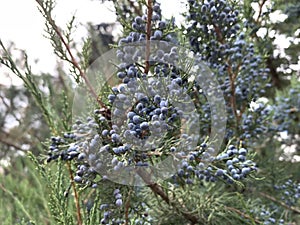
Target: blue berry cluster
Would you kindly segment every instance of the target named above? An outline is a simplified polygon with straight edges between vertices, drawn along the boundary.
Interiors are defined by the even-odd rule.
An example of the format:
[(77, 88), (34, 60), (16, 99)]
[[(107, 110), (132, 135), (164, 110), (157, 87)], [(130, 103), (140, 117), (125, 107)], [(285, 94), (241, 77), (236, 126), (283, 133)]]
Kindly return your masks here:
[[(99, 224), (107, 224), (119, 225), (124, 224), (126, 220), (124, 218), (124, 213), (128, 214), (128, 218), (133, 224), (137, 224), (137, 225), (141, 224), (148, 225), (153, 224), (152, 218), (150, 217), (148, 212), (149, 208), (143, 201), (144, 196), (140, 196), (139, 192), (137, 191), (134, 193), (130, 191), (130, 201), (124, 197), (122, 193), (127, 194), (129, 190), (125, 190), (121, 188), (116, 188), (111, 187), (105, 191), (106, 195), (102, 197), (101, 203), (99, 208), (101, 213), (102, 217)], [(139, 201), (133, 201), (137, 199), (135, 198), (139, 198)], [(133, 223), (132, 218), (135, 218)], [(124, 210), (128, 210), (126, 213)], [(124, 208), (127, 207), (127, 209)]]
[[(152, 46), (155, 50), (150, 52), (149, 59), (151, 70), (148, 74), (144, 73), (144, 67), (139, 61), (144, 62), (145, 45), (135, 45), (145, 41), (146, 23), (146, 16), (135, 18), (132, 25), (133, 31), (126, 37), (120, 39), (117, 56), (120, 61), (116, 75), (120, 79), (121, 84), (112, 88), (108, 98), (111, 115), (107, 117), (102, 109), (96, 109), (93, 115), (84, 121), (79, 120), (74, 124), (71, 136), (73, 143), (69, 144), (71, 150), (66, 151), (67, 155), (77, 159), (77, 168), (75, 182), (96, 188), (99, 181), (107, 179), (103, 173), (100, 179), (97, 172), (123, 171), (126, 166), (148, 167), (150, 163), (159, 156), (163, 159), (170, 156), (181, 160), (176, 177), (180, 179), (185, 179), (185, 183), (193, 183), (193, 178), (209, 181), (214, 181), (221, 177), (229, 182), (243, 179), (256, 169), (255, 164), (248, 157), (248, 149), (231, 146), (223, 153), (215, 157), (217, 150), (207, 147), (205, 143), (196, 149), (193, 143), (204, 140), (211, 128), (210, 124), (211, 108), (207, 102), (203, 104), (199, 100), (205, 100), (205, 96), (197, 83), (189, 82), (180, 69), (176, 68), (176, 64), (179, 60), (177, 47), (169, 44), (176, 41), (174, 34), (168, 32), (168, 28), (173, 27), (172, 23), (161, 20), (161, 14), (159, 4), (154, 4), (153, 9), (151, 40), (160, 40)], [(201, 137), (187, 133), (195, 127), (197, 131), (197, 121), (193, 111), (204, 115), (200, 122), (204, 126), (200, 128), (207, 133)], [(182, 129), (183, 121), (190, 126), (186, 129)], [(205, 58), (196, 56), (195, 59), (196, 63)], [(205, 162), (212, 162), (216, 165), (207, 166)], [(220, 87), (211, 87), (211, 84), (207, 84), (212, 90)], [(199, 72), (203, 72), (205, 68), (199, 67)], [(64, 148), (68, 145), (62, 145), (62, 152), (65, 152)], [(119, 206), (122, 200), (117, 199)], [(177, 140), (185, 140), (180, 144)], [(195, 110), (190, 106), (197, 106)], [(185, 114), (183, 110), (191, 113)], [(57, 139), (64, 143), (63, 139)]]
[(294, 182), (290, 179), (280, 185), (275, 185), (274, 188), (279, 194), (282, 201), (284, 201), (286, 205), (291, 206), (296, 206), (300, 197), (300, 183)]
[[(121, 69), (122, 68), (127, 67), (142, 59), (145, 59), (145, 50), (146, 46), (137, 49), (138, 43), (145, 43), (147, 38), (146, 34), (147, 22), (147, 15), (143, 15), (142, 17), (139, 16), (135, 17), (132, 23), (132, 30), (127, 37), (124, 37), (120, 39), (118, 44), (119, 48), (117, 55), (118, 59), (123, 63), (119, 65)], [(151, 23), (151, 34), (150, 41), (159, 41), (159, 45), (157, 51), (154, 52), (154, 55), (150, 55), (150, 64), (154, 64), (156, 60), (163, 59), (166, 61), (175, 54), (171, 55), (173, 54), (163, 51), (168, 47), (168, 42), (176, 43), (176, 39), (173, 33), (167, 31), (174, 28), (174, 25), (172, 23), (162, 20), (160, 6), (157, 2), (153, 7), (153, 11)], [(124, 79), (122, 83), (127, 83), (126, 74), (120, 72), (118, 75), (119, 78)], [(123, 44), (126, 46), (122, 48)]]
[[(108, 98), (110, 111), (110, 116), (106, 116), (103, 109), (96, 109), (93, 115), (83, 120), (79, 120), (72, 126), (71, 143), (67, 144), (64, 138), (56, 138), (51, 145), (53, 150), (48, 161), (56, 159), (57, 155), (68, 155), (64, 159), (71, 159), (76, 158), (78, 164), (75, 179), (77, 183), (90, 186), (97, 187), (97, 171), (120, 171), (127, 165), (148, 166), (148, 158), (157, 155), (152, 152), (159, 148), (163, 150), (159, 154), (169, 154), (163, 146), (168, 140), (178, 138), (182, 135), (180, 130), (181, 120), (192, 121), (192, 115), (183, 115), (182, 108), (189, 112), (189, 105), (191, 101), (186, 93), (187, 88), (183, 86), (187, 83), (187, 79), (182, 77), (181, 71), (177, 69), (174, 63), (177, 59), (178, 54), (176, 46), (168, 44), (176, 42), (174, 35), (167, 30), (174, 28), (172, 22), (161, 21), (161, 13), (159, 5), (154, 3), (150, 41), (160, 41), (151, 46), (157, 49), (150, 52), (149, 60), (152, 70), (148, 75), (143, 72), (145, 45), (136, 46), (135, 43), (144, 43), (145, 37), (147, 16), (136, 17), (132, 24), (133, 31), (126, 37), (120, 39), (117, 56), (120, 61), (117, 77), (121, 80), (121, 84), (112, 88)], [(149, 151), (134, 151), (141, 147)], [(113, 157), (108, 160), (107, 154)], [(189, 145), (188, 139), (184, 144)], [(55, 147), (60, 144), (60, 149)], [(186, 136), (190, 138), (188, 134), (183, 134)], [(66, 151), (67, 146), (71, 147)]]
[[(194, 179), (199, 180), (203, 180), (207, 182), (214, 182), (218, 180), (224, 180), (229, 183), (233, 183), (235, 181), (241, 180), (249, 176), (251, 172), (257, 170), (256, 164), (251, 160), (251, 155), (247, 149), (243, 147), (239, 148), (233, 145), (229, 145), (226, 151), (217, 155), (216, 157), (211, 156), (216, 151), (205, 143), (202, 143), (200, 149), (200, 151), (190, 152), (190, 154), (186, 155), (182, 152), (176, 153), (176, 149), (171, 149), (178, 158), (180, 156), (185, 158), (185, 160), (182, 160), (182, 164), (176, 175), (173, 178), (177, 184), (181, 183), (192, 184), (194, 183)], [(206, 164), (210, 161), (213, 163), (209, 165)], [(211, 158), (210, 160), (207, 158)]]
[(267, 105), (262, 103), (263, 102), (255, 102), (256, 106), (250, 111), (246, 114), (242, 114), (241, 127), (241, 138), (247, 142), (249, 140), (253, 140), (253, 138), (258, 138), (260, 137), (267, 132), (271, 132), (273, 131), (272, 127), (270, 127), (269, 119), (271, 118), (272, 108)]
[[(65, 135), (64, 133), (64, 138), (58, 136), (56, 137), (52, 137), (48, 152), (47, 162), (58, 159), (65, 160), (71, 160), (75, 158), (79, 155), (79, 153), (76, 146), (68, 143), (72, 143), (76, 137), (74, 134), (70, 133), (66, 133)], [(65, 147), (68, 146), (68, 148)]]
[(104, 203), (100, 205), (100, 210), (103, 216), (100, 222), (102, 224), (110, 224), (119, 225), (124, 223), (125, 222), (124, 219), (118, 218), (118, 209), (122, 207), (123, 205), (123, 201), (122, 199), (123, 197), (120, 190), (121, 189), (115, 188), (112, 194), (114, 199), (115, 200), (110, 199), (109, 201), (114, 201), (114, 203)]
[[(77, 167), (76, 173), (74, 179), (77, 183), (95, 188), (97, 187), (97, 183), (96, 179), (98, 174), (97, 172), (97, 168), (101, 167), (103, 160), (100, 164), (101, 158), (97, 159), (98, 155), (94, 154), (98, 151), (101, 146), (100, 135), (96, 132), (100, 132), (100, 127), (109, 126), (103, 123), (108, 121), (105, 118), (100, 112), (99, 110), (95, 110), (93, 117), (87, 117), (86, 120), (77, 120), (72, 127), (72, 132), (66, 133), (61, 137), (53, 137), (52, 136), (47, 159), (47, 163), (48, 162), (59, 159), (64, 161), (69, 160), (75, 160)], [(107, 178), (103, 177), (104, 181)], [(103, 151), (103, 145), (102, 148)]]
[[(263, 59), (256, 52), (253, 44), (247, 39), (247, 33), (241, 29), (242, 20), (239, 16), (240, 12), (237, 6), (233, 6), (227, 1), (220, 0), (196, 1), (188, 1), (190, 7), (188, 17), (189, 24), (187, 28), (187, 35), (189, 38), (191, 47), (200, 57), (212, 69), (220, 84), (220, 88), (224, 93), (225, 99), (228, 104), (228, 120), (229, 128), (226, 135), (227, 139), (237, 136), (243, 140), (250, 136), (256, 136), (260, 131), (256, 131), (253, 135), (251, 129), (248, 129), (247, 124), (242, 124), (241, 117), (247, 117), (251, 100), (255, 100), (265, 95), (267, 88), (271, 86), (268, 82), (269, 70), (263, 67)], [(205, 107), (202, 111), (206, 111)]]
[(279, 211), (275, 209), (273, 210), (265, 208), (265, 206), (263, 206), (258, 208), (250, 210), (251, 214), (253, 214), (255, 218), (259, 221), (260, 221), (260, 224), (269, 225), (274, 224), (278, 225), (282, 225), (286, 224), (285, 220), (283, 219), (275, 219), (279, 217), (278, 216), (277, 214), (280, 213)]

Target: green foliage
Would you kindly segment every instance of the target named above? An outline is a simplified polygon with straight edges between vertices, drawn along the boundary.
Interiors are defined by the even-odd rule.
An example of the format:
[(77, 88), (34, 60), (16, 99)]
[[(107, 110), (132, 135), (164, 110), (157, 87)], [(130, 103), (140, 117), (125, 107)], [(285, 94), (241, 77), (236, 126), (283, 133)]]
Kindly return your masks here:
[(15, 160), (14, 164), (6, 168), (4, 173), (0, 177), (0, 192), (1, 198), (0, 202), (1, 206), (1, 224), (5, 225), (30, 223), (33, 224), (53, 224), (54, 220), (52, 220), (48, 205), (49, 200), (48, 195), (49, 191), (40, 176), (33, 163), (27, 158), (19, 157)]

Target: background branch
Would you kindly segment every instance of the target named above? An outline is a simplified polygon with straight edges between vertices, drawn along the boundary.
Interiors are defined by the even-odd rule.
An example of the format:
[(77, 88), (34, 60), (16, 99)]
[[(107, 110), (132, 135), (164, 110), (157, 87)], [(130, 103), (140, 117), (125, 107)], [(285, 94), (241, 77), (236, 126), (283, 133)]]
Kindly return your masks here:
[(51, 13), (44, 5), (42, 0), (36, 0), (36, 1), (41, 8), (42, 11), (44, 16), (55, 32), (66, 49), (67, 52), (70, 58), (68, 60), (79, 72), (80, 76), (84, 81), (88, 88), (88, 89), (93, 97), (98, 103), (102, 108), (107, 109), (107, 106), (101, 101), (93, 87), (89, 80), (87, 76), (84, 72), (79, 65), (72, 52), (70, 46), (65, 39), (61, 32), (59, 27), (56, 24), (52, 17)]

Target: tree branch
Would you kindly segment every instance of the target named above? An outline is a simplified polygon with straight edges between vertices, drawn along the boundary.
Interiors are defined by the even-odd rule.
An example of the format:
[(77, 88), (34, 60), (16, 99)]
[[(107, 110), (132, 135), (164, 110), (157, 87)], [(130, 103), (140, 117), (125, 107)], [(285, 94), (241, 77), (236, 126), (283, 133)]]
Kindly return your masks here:
[(125, 224), (123, 225), (128, 225), (130, 221), (129, 220), (129, 213), (130, 205), (131, 195), (131, 191), (129, 191), (127, 199), (125, 205)]
[[(236, 128), (238, 129), (240, 118), (242, 115), (240, 114), (239, 116), (237, 109), (235, 91), (235, 82), (240, 66), (238, 66), (237, 71), (234, 73), (232, 70), (232, 66), (228, 59), (226, 62), (228, 65), (227, 71), (229, 75), (230, 82), (231, 92), (230, 102), (232, 110), (236, 119)], [(217, 39), (222, 45), (225, 44), (225, 41), (221, 31), (219, 27), (215, 24), (213, 24), (214, 29), (217, 37)]]
[(274, 197), (262, 192), (259, 192), (260, 195), (270, 200), (279, 204), (283, 207), (294, 212), (298, 214), (300, 214), (300, 209), (297, 208), (292, 206), (289, 206), (284, 203), (280, 201), (275, 198)]
[(257, 23), (259, 23), (259, 20), (262, 14), (262, 11), (263, 7), (267, 0), (263, 0), (260, 4), (259, 2), (259, 12), (257, 17), (255, 21)]
[(188, 209), (180, 203), (171, 201), (168, 196), (164, 191), (162, 187), (158, 184), (152, 181), (151, 176), (151, 175), (143, 170), (139, 170), (138, 168), (137, 172), (139, 175), (147, 185), (154, 193), (158, 195), (169, 205), (173, 207), (188, 220), (191, 222), (191, 225), (197, 224), (199, 219), (194, 215), (190, 213)]
[(84, 81), (88, 88), (91, 94), (96, 100), (101, 107), (107, 110), (108, 110), (107, 106), (100, 100), (98, 96), (88, 78), (84, 72), (79, 65), (79, 64), (75, 58), (68, 43), (66, 41), (61, 32), (59, 28), (56, 24), (51, 15), (51, 14), (46, 8), (43, 4), (43, 1), (39, 0), (36, 0), (36, 1), (41, 8), (47, 21), (51, 26), (52, 27), (62, 43), (66, 49), (67, 52), (70, 58), (68, 61), (78, 70), (80, 75)]
[(146, 75), (149, 71), (150, 67), (149, 56), (150, 58), (150, 46), (151, 28), (151, 24), (153, 11), (152, 4), (152, 0), (148, 0), (147, 9), (148, 7), (147, 16), (147, 24), (146, 31), (147, 29), (146, 38), (146, 46), (145, 68), (144, 72)]
[(22, 147), (17, 145), (17, 144), (11, 142), (6, 139), (5, 139), (0, 136), (0, 143), (2, 143), (6, 145), (14, 148), (19, 151), (27, 152), (27, 150), (22, 149)]
[(255, 222), (255, 223), (260, 224), (262, 224), (262, 222), (256, 219), (251, 217), (250, 215), (246, 214), (243, 212), (235, 208), (226, 206), (225, 208), (228, 210), (233, 211), (238, 214), (245, 218), (252, 220), (256, 221)]
[(72, 187), (74, 194), (75, 204), (76, 208), (76, 212), (78, 225), (82, 225), (83, 224), (82, 219), (80, 207), (79, 201), (79, 197), (76, 187), (74, 180), (73, 173), (71, 167), (70, 162), (67, 162), (67, 166), (70, 177)]

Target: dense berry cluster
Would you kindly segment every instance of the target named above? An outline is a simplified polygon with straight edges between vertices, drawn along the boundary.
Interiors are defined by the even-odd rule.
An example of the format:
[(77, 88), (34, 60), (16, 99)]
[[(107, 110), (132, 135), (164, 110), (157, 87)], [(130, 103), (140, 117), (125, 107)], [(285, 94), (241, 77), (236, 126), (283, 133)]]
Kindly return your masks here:
[[(77, 183), (90, 186), (97, 187), (97, 182), (107, 179), (105, 173), (122, 171), (129, 166), (138, 167), (147, 167), (160, 156), (161, 160), (169, 156), (179, 161), (177, 174), (174, 178), (185, 179), (187, 183), (192, 183), (194, 177), (208, 181), (214, 181), (221, 177), (229, 182), (247, 177), (250, 172), (256, 169), (255, 165), (248, 156), (248, 149), (229, 146), (226, 151), (216, 157), (218, 149), (214, 149), (203, 144), (197, 148), (196, 146), (208, 136), (211, 129), (210, 120), (212, 107), (207, 103), (206, 94), (212, 95), (220, 86), (214, 86), (205, 79), (200, 80), (202, 85), (207, 86), (206, 90), (202, 91), (195, 78), (202, 73), (206, 73), (205, 68), (200, 66), (203, 59), (210, 62), (209, 58), (195, 55), (195, 62), (198, 66), (194, 74), (194, 80), (190, 82), (184, 71), (178, 68), (179, 56), (179, 49), (171, 43), (177, 42), (175, 36), (169, 31), (174, 25), (161, 19), (161, 13), (159, 4), (154, 4), (153, 9), (150, 40), (155, 41), (148, 56), (151, 69), (147, 75), (144, 71), (146, 30), (147, 26), (147, 16), (136, 17), (132, 24), (133, 31), (119, 41), (119, 47), (116, 54), (120, 61), (116, 75), (121, 80), (121, 84), (112, 88), (108, 98), (111, 117), (104, 116), (102, 109), (96, 109), (93, 116), (83, 121), (78, 120), (73, 127), (73, 133), (63, 138), (55, 138), (51, 148), (55, 149), (51, 153), (49, 160), (56, 159), (57, 155), (63, 155), (65, 160), (76, 158), (78, 163), (75, 179)], [(199, 120), (205, 132), (201, 138), (198, 134), (193, 135), (193, 129), (198, 131), (199, 122), (195, 113), (200, 113), (203, 117)], [(237, 32), (232, 31), (225, 32), (228, 37)], [(210, 10), (214, 7), (212, 3), (208, 7), (203, 11)], [(233, 52), (229, 52), (224, 55), (223, 60)], [(248, 54), (253, 54), (253, 45), (250, 52), (247, 48)], [(213, 166), (206, 165), (207, 162), (214, 162)], [(237, 13), (232, 13), (230, 17), (235, 18)], [(102, 176), (99, 181), (98, 175), (100, 171)], [(64, 139), (71, 139), (70, 144)], [(248, 59), (253, 55), (247, 55)], [(117, 203), (121, 205), (121, 199)], [(225, 8), (220, 6), (220, 10)], [(245, 124), (244, 129), (248, 129)]]
[(114, 190), (113, 191), (112, 195), (114, 199), (109, 200), (115, 203), (109, 203), (111, 202), (101, 204), (100, 206), (100, 210), (103, 214), (103, 217), (100, 222), (102, 224), (115, 224), (113, 225), (123, 224), (124, 222), (124, 220), (122, 219), (118, 219), (118, 208), (119, 208), (123, 205), (123, 201), (122, 199), (123, 197), (119, 189), (118, 188)]
[(245, 141), (250, 140), (253, 138), (257, 138), (266, 133), (267, 132), (272, 132), (273, 130), (271, 126), (270, 128), (269, 121), (270, 116), (271, 118), (272, 109), (265, 104), (261, 102), (254, 102), (255, 106), (247, 114), (243, 114), (242, 116), (241, 127), (241, 136)]
[(66, 133), (65, 135), (64, 133), (64, 138), (60, 137), (52, 137), (48, 152), (47, 162), (58, 159), (58, 158), (62, 160), (71, 160), (75, 158), (79, 155), (79, 153), (76, 146), (72, 145), (73, 144), (69, 145), (69, 143), (72, 143), (76, 137), (75, 135), (70, 133)]
[[(144, 72), (145, 51), (146, 29), (147, 16), (136, 17), (132, 24), (133, 31), (126, 37), (120, 39), (117, 56), (120, 61), (117, 77), (122, 81), (121, 85), (112, 88), (112, 92), (108, 96), (112, 120), (103, 114), (101, 110), (96, 110), (93, 115), (85, 120), (79, 120), (73, 125), (72, 134), (63, 138), (58, 137), (52, 139), (48, 161), (56, 159), (60, 156), (64, 160), (79, 159), (75, 179), (78, 183), (96, 187), (96, 178), (97, 171), (122, 170), (124, 166), (132, 165), (141, 166), (147, 166), (148, 152), (139, 153), (141, 147), (151, 151), (164, 144), (162, 138), (167, 139), (175, 135), (180, 127), (180, 121), (183, 117), (182, 106), (188, 109), (187, 104), (174, 103), (170, 99), (176, 96), (184, 98), (189, 97), (184, 95), (182, 85), (185, 81), (181, 77), (179, 71), (172, 65), (168, 65), (169, 61), (176, 60), (177, 52), (176, 47), (170, 46), (170, 42), (175, 42), (174, 37), (166, 30), (172, 28), (173, 24), (161, 20), (161, 12), (158, 4), (154, 4), (151, 26), (151, 40), (161, 41), (155, 46), (156, 50), (149, 53), (150, 64), (153, 68), (153, 72), (147, 76)], [(106, 158), (107, 154), (111, 155), (111, 159)], [(135, 43), (142, 43), (138, 47)]]
[[(177, 184), (184, 182), (188, 184), (194, 183), (194, 178), (208, 182), (214, 182), (220, 179), (227, 181), (228, 183), (232, 183), (236, 180), (241, 180), (245, 178), (253, 171), (257, 169), (255, 163), (249, 159), (249, 153), (247, 149), (243, 148), (238, 148), (232, 145), (229, 145), (226, 151), (217, 155), (218, 156), (214, 157), (210, 156), (216, 151), (205, 143), (201, 144), (200, 151), (193, 151), (186, 155), (182, 152), (176, 153), (176, 149), (173, 149), (175, 155), (179, 155), (185, 158), (182, 162), (176, 176), (173, 176), (173, 178)], [(209, 157), (211, 157), (211, 161), (213, 161), (213, 165), (207, 166), (205, 162), (207, 162)]]
[[(240, 25), (242, 22), (239, 16), (239, 11), (237, 7), (233, 7), (228, 1), (217, 0), (219, 1), (210, 0), (208, 1), (188, 1), (190, 8), (188, 16), (189, 24), (187, 28), (187, 35), (189, 38), (191, 47), (200, 57), (212, 69), (220, 84), (220, 89), (224, 92), (225, 98), (228, 103), (228, 107), (229, 121), (230, 127), (227, 131), (227, 136), (228, 140), (234, 136), (239, 136), (243, 140), (250, 136), (256, 136), (256, 134), (250, 134), (251, 130), (247, 128), (247, 124), (241, 124), (241, 117), (247, 117), (247, 113), (249, 108), (249, 101), (257, 99), (265, 94), (266, 88), (271, 86), (267, 83), (269, 70), (262, 67), (263, 59), (255, 51), (254, 46), (246, 37), (246, 33), (241, 29)], [(240, 132), (236, 134), (236, 130), (245, 130), (245, 132)], [(244, 119), (249, 121), (249, 117)]]
[[(131, 191), (125, 188), (112, 187), (104, 191), (106, 195), (102, 197), (101, 203), (99, 207), (101, 214), (103, 215), (100, 224), (107, 224), (120, 225), (126, 223), (126, 219), (124, 217), (124, 213), (128, 214), (127, 219), (135, 218), (132, 224), (141, 225), (141, 224), (148, 225), (153, 224), (152, 218), (149, 215), (147, 211), (149, 210), (148, 206), (142, 201), (143, 197), (137, 190), (133, 195), (132, 190)], [(130, 199), (132, 201), (129, 201), (128, 196), (128, 190), (131, 194)], [(126, 212), (124, 212), (124, 207), (128, 207)], [(141, 201), (134, 201), (137, 197)]]

